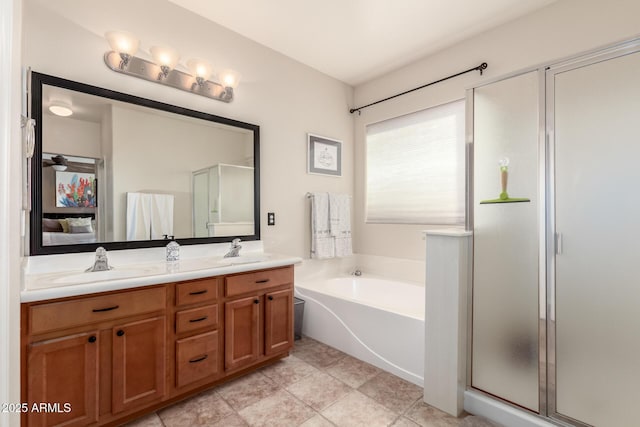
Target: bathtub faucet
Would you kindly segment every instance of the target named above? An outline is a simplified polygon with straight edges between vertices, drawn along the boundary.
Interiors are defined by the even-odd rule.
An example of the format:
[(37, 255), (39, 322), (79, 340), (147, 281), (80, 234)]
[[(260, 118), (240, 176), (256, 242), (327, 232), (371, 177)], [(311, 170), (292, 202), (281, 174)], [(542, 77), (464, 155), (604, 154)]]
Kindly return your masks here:
[(357, 269), (352, 273), (352, 275), (357, 276), (361, 276), (362, 274), (361, 270)]
[(242, 247), (239, 243), (240, 243), (241, 239), (237, 238), (231, 242), (231, 246), (230, 249), (228, 253), (224, 255), (225, 258), (230, 257), (237, 257), (239, 256), (239, 252)]

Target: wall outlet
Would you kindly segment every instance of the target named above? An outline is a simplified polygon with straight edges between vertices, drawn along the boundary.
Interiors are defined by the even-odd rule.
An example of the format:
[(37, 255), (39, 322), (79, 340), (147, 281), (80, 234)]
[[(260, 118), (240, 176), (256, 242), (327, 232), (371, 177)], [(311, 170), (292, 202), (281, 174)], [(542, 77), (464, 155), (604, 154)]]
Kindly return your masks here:
[(275, 213), (271, 212), (270, 211), (267, 215), (267, 225), (270, 226), (274, 226), (275, 224)]

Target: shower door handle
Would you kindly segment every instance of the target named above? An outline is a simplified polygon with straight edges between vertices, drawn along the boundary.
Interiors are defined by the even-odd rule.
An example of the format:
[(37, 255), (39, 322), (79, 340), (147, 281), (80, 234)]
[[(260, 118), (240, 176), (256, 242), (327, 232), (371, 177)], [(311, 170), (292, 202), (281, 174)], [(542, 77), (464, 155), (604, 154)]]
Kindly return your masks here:
[(555, 251), (556, 255), (558, 255), (562, 254), (563, 250), (563, 237), (561, 233), (556, 232), (555, 235)]

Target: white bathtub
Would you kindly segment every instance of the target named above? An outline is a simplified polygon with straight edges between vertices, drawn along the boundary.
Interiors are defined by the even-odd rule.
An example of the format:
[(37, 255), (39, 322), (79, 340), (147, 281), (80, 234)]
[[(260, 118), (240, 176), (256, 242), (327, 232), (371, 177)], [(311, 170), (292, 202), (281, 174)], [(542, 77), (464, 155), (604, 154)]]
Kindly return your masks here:
[(297, 282), (295, 288), (297, 296), (305, 300), (305, 310), (302, 330), (303, 334), (341, 350), (348, 354), (372, 364), (422, 387), (424, 375), (424, 287), (416, 284), (372, 277), (361, 276), (357, 277), (350, 276), (317, 281)]

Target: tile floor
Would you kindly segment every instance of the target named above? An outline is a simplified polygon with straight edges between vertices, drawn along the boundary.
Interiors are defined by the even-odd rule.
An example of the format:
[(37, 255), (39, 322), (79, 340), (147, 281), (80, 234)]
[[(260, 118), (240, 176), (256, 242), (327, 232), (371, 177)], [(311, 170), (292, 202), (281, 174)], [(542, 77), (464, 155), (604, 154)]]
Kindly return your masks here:
[(305, 427), (342, 426), (417, 426), (440, 427), (477, 425), (469, 422), (475, 417), (454, 418), (422, 402), (422, 388), (417, 386), (310, 338), (304, 337), (296, 342), (290, 356), (274, 364), (193, 397), (128, 424), (127, 427), (256, 426), (301, 426)]

